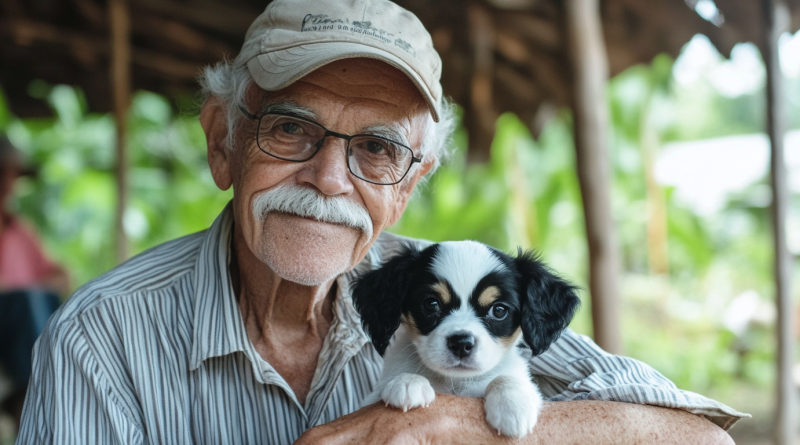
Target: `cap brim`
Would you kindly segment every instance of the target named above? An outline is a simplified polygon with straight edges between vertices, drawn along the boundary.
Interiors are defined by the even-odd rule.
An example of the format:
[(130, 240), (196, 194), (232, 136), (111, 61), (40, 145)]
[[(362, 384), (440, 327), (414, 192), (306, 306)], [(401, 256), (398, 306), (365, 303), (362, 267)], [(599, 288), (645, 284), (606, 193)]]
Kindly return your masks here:
[(313, 71), (322, 66), (335, 61), (350, 58), (371, 58), (380, 60), (398, 69), (408, 76), (423, 96), (428, 104), (434, 120), (439, 121), (439, 104), (421, 78), (408, 64), (401, 59), (389, 53), (373, 47), (362, 44), (349, 42), (327, 42), (307, 44), (261, 54), (249, 60), (247, 64), (254, 81), (262, 88), (268, 91), (276, 91), (286, 87)]

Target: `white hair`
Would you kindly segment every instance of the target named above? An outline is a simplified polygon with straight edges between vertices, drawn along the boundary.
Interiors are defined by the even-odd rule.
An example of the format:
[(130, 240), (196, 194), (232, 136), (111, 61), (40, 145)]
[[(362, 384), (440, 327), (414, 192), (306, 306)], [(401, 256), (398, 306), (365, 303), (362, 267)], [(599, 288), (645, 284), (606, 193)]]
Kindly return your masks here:
[(333, 224), (339, 224), (360, 230), (367, 236), (368, 240), (372, 238), (373, 226), (369, 213), (363, 205), (342, 196), (331, 196), (327, 197), (312, 189), (294, 184), (283, 184), (258, 194), (253, 201), (252, 208), (253, 217), (257, 220), (265, 220), (269, 212), (273, 211), (291, 214)]
[(235, 65), (226, 59), (214, 65), (206, 66), (198, 79), (200, 84), (203, 103), (213, 96), (220, 100), (226, 106), (227, 129), (226, 146), (230, 151), (236, 146), (235, 137), (244, 117), (239, 109), (240, 106), (247, 109), (245, 99), (247, 91), (253, 82), (252, 77), (245, 65)]
[[(214, 96), (226, 106), (227, 128), (226, 147), (232, 150), (236, 145), (235, 137), (240, 127), (244, 117), (239, 109), (240, 105), (246, 109), (245, 96), (253, 81), (248, 69), (245, 65), (236, 65), (229, 61), (225, 60), (214, 65), (205, 67), (199, 78), (203, 102)], [(437, 124), (429, 114), (421, 149), (424, 163), (433, 163), (429, 173), (433, 173), (441, 163), (450, 157), (452, 149), (452, 135), (456, 127), (457, 121), (456, 108), (454, 104), (448, 100), (443, 98), (440, 107), (440, 120)]]

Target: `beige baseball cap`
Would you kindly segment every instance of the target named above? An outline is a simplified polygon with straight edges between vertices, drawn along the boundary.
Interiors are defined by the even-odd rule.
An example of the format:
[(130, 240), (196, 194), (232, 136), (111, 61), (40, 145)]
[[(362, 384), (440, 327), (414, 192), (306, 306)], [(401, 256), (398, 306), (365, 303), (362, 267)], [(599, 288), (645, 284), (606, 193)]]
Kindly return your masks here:
[(441, 59), (435, 50), (429, 33), (414, 14), (387, 0), (274, 0), (250, 26), (241, 51), (234, 63), (238, 65), (246, 64), (256, 83), (265, 90), (274, 91), (284, 88), (321, 66), (340, 59), (363, 57), (381, 60), (397, 68), (407, 75), (420, 91), (430, 107), (434, 120), (438, 122), (442, 90), (440, 83)]

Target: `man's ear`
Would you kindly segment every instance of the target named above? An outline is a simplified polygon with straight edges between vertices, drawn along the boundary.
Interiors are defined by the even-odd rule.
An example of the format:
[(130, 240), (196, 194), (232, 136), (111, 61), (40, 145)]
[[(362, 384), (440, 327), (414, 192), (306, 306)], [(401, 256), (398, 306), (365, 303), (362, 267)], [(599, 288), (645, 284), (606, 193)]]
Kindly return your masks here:
[(531, 252), (524, 252), (520, 249), (515, 260), (516, 266), (521, 276), (519, 286), (519, 291), (522, 297), (522, 315), (521, 326), (524, 339), (535, 356), (545, 352), (568, 326), (580, 304), (580, 299), (576, 294), (577, 288), (556, 275)]
[(383, 355), (394, 333), (400, 325), (401, 320), (403, 301), (408, 291), (413, 264), (419, 259), (420, 252), (416, 247), (409, 245), (403, 248), (399, 254), (383, 264), (380, 268), (366, 272), (358, 277), (352, 285), (352, 295), (353, 303), (362, 318), (362, 325), (370, 337), (374, 346), (379, 354)]
[(436, 161), (432, 160), (429, 162), (421, 163), (419, 168), (414, 171), (413, 176), (404, 181), (399, 184), (398, 196), (394, 203), (394, 207), (392, 213), (391, 218), (388, 225), (390, 226), (396, 223), (400, 218), (404, 212), (416, 186), (423, 177), (431, 170)]
[(200, 122), (207, 139), (207, 154), (209, 166), (214, 180), (217, 186), (222, 190), (227, 190), (232, 185), (231, 166), (231, 159), (232, 151), (228, 149), (226, 145), (227, 131), (227, 120), (224, 106), (219, 99), (212, 96), (203, 104), (200, 114)]

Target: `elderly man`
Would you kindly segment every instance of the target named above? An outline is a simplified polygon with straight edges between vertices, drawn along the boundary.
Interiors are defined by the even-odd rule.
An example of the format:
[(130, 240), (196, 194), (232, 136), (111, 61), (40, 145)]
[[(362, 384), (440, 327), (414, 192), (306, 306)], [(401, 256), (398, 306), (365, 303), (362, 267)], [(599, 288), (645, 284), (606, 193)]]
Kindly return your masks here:
[[(399, 219), (417, 183), (439, 163), (452, 128), (453, 110), (441, 99), (440, 60), (425, 29), (412, 14), (385, 0), (277, 0), (254, 21), (237, 60), (206, 69), (202, 81), (207, 96), (199, 118), (207, 137), (209, 166), (220, 189), (234, 188), (233, 200), (208, 230), (155, 247), (81, 288), (53, 318), (35, 349), (34, 369), (18, 443), (118, 443), (123, 444), (234, 443), (278, 444), (301, 443), (507, 443), (487, 428), (480, 400), (440, 394), (432, 406), (404, 413), (378, 404), (358, 409), (380, 374), (382, 361), (362, 331), (348, 291), (354, 272), (374, 267), (390, 257), (402, 240), (382, 231)], [(634, 360), (606, 354), (585, 338), (568, 331), (547, 353), (530, 361), (531, 371), (548, 401), (536, 429), (521, 443), (732, 443), (723, 429), (743, 415), (697, 394), (680, 391), (654, 370)]]

